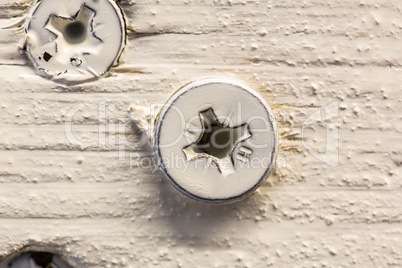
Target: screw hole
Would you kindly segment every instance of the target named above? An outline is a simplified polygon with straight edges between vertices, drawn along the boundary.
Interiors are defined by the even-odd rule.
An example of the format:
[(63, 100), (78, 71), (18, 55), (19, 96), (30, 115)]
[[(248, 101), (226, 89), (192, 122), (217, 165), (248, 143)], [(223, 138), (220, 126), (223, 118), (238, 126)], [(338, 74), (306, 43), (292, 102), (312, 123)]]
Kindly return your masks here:
[(74, 21), (76, 22), (72, 22), (66, 25), (65, 30), (65, 37), (68, 42), (73, 43), (78, 43), (82, 42), (85, 38), (86, 34), (86, 28), (84, 24), (80, 21)]
[(234, 144), (234, 139), (232, 129), (223, 127), (216, 124), (211, 124), (204, 132), (202, 137), (195, 147), (195, 151), (198, 153), (204, 153), (214, 157), (221, 158), (228, 157), (232, 149), (232, 145)]
[(197, 154), (205, 154), (211, 157), (219, 159), (229, 158), (236, 145), (243, 140), (249, 138), (249, 134), (248, 127), (244, 125), (233, 127), (229, 127), (221, 124), (215, 114), (212, 108), (208, 108), (210, 109), (200, 112), (200, 119), (202, 122), (203, 128), (203, 132), (200, 137), (198, 141), (184, 148), (186, 150), (192, 151)]
[(53, 258), (53, 254), (48, 252), (32, 252), (31, 255), (31, 257), (33, 260), (38, 266), (46, 268), (47, 267), (52, 263)]
[(44, 251), (27, 250), (22, 250), (15, 253), (6, 258), (0, 262), (0, 268), (50, 268), (54, 267), (61, 268), (73, 268), (69, 264), (64, 261), (62, 256), (58, 254), (50, 252)]

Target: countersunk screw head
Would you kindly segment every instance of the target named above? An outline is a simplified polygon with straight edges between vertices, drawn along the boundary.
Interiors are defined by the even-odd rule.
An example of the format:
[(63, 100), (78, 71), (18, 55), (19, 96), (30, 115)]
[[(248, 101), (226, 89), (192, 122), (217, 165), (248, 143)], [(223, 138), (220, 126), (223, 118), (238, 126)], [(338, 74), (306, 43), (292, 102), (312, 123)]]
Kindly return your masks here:
[(207, 79), (187, 85), (174, 94), (163, 107), (156, 121), (154, 137), (154, 147), (159, 167), (167, 178), (176, 189), (189, 197), (199, 201), (213, 203), (230, 203), (241, 199), (251, 194), (264, 182), (271, 172), (275, 164), (278, 150), (278, 137), (276, 120), (271, 110), (265, 101), (256, 91), (245, 85), (235, 81), (223, 79)]
[(87, 1), (83, 0), (42, 0), (35, 5), (26, 24), (25, 47), (30, 58), (39, 74), (55, 80), (63, 80), (71, 82), (79, 82), (94, 79), (106, 73), (112, 66), (116, 64), (123, 50), (126, 39), (125, 23), (122, 12), (114, 0)]

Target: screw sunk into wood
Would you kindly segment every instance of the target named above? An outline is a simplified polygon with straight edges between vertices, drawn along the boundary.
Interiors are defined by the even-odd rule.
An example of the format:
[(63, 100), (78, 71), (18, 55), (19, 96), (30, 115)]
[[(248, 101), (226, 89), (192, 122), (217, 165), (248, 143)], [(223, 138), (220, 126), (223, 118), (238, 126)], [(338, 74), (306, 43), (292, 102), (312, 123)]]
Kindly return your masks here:
[(65, 261), (62, 255), (53, 252), (40, 249), (33, 249), (29, 247), (21, 250), (10, 255), (4, 259), (0, 261), (0, 268), (72, 268), (72, 266)]
[(162, 109), (156, 123), (154, 139), (155, 153), (161, 170), (174, 187), (184, 194), (198, 201), (214, 203), (227, 203), (239, 200), (249, 195), (263, 183), (272, 170), (276, 159), (278, 147), (278, 138), (276, 122), (271, 110), (264, 100), (252, 89), (240, 83), (231, 80), (221, 79), (207, 79), (187, 85), (172, 96)]
[(125, 30), (125, 25), (122, 12), (115, 2), (111, 0), (88, 1), (82, 0), (63, 0), (59, 1), (47, 0), (42, 0), (34, 7), (26, 26), (25, 46), (27, 53), (37, 70), (39, 74), (53, 79), (77, 82), (93, 79), (106, 73), (118, 60), (124, 47), (126, 35)]

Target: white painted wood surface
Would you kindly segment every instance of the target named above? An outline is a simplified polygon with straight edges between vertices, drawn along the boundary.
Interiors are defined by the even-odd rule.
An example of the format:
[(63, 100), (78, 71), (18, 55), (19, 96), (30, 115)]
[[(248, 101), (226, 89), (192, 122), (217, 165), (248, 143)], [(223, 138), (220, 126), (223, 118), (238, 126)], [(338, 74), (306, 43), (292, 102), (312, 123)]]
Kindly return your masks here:
[[(401, 144), (402, 118), (400, 111), (402, 104), (402, 2), (398, 0), (307, 0), (303, 1), (223, 0), (139, 0), (120, 2), (128, 23), (129, 35), (126, 49), (119, 66), (113, 69), (108, 77), (89, 83), (74, 85), (59, 84), (37, 76), (23, 52), (17, 48), (24, 34), (15, 28), (0, 29), (0, 254), (7, 254), (25, 245), (51, 245), (63, 252), (75, 267), (389, 267), (402, 267), (402, 148)], [(149, 147), (134, 147), (140, 136), (127, 115), (130, 109), (163, 103), (171, 93), (188, 82), (211, 76), (225, 77), (245, 81), (265, 98), (277, 116), (280, 134), (279, 165), (263, 186), (250, 198), (231, 205), (216, 206), (197, 203), (176, 192), (153, 167), (137, 167), (152, 155)], [(301, 129), (306, 119), (321, 107), (339, 99), (339, 165), (333, 168), (315, 158), (303, 147)], [(3, 27), (18, 22), (29, 10), (34, 1), (0, 0), (0, 23)], [(93, 105), (76, 113), (73, 119), (73, 133), (81, 141), (98, 141), (97, 146), (77, 145), (67, 140), (65, 123), (72, 108), (83, 104)], [(305, 132), (304, 141), (322, 149), (325, 141), (325, 124), (318, 124)], [(119, 158), (118, 142), (126, 146), (123, 159)]]

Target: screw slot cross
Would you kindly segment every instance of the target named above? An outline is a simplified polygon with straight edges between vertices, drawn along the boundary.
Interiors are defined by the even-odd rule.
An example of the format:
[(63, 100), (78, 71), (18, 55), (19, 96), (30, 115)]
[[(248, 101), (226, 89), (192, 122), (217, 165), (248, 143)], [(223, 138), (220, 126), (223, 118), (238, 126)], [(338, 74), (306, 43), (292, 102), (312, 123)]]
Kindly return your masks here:
[(233, 153), (238, 144), (248, 139), (252, 136), (249, 130), (249, 127), (247, 123), (234, 127), (226, 126), (220, 123), (212, 107), (199, 113), (199, 117), (202, 127), (202, 131), (197, 141), (183, 148), (183, 151), (186, 157), (187, 161), (189, 161), (200, 158), (208, 158), (209, 162), (214, 162), (224, 177), (235, 172), (234, 164)]

